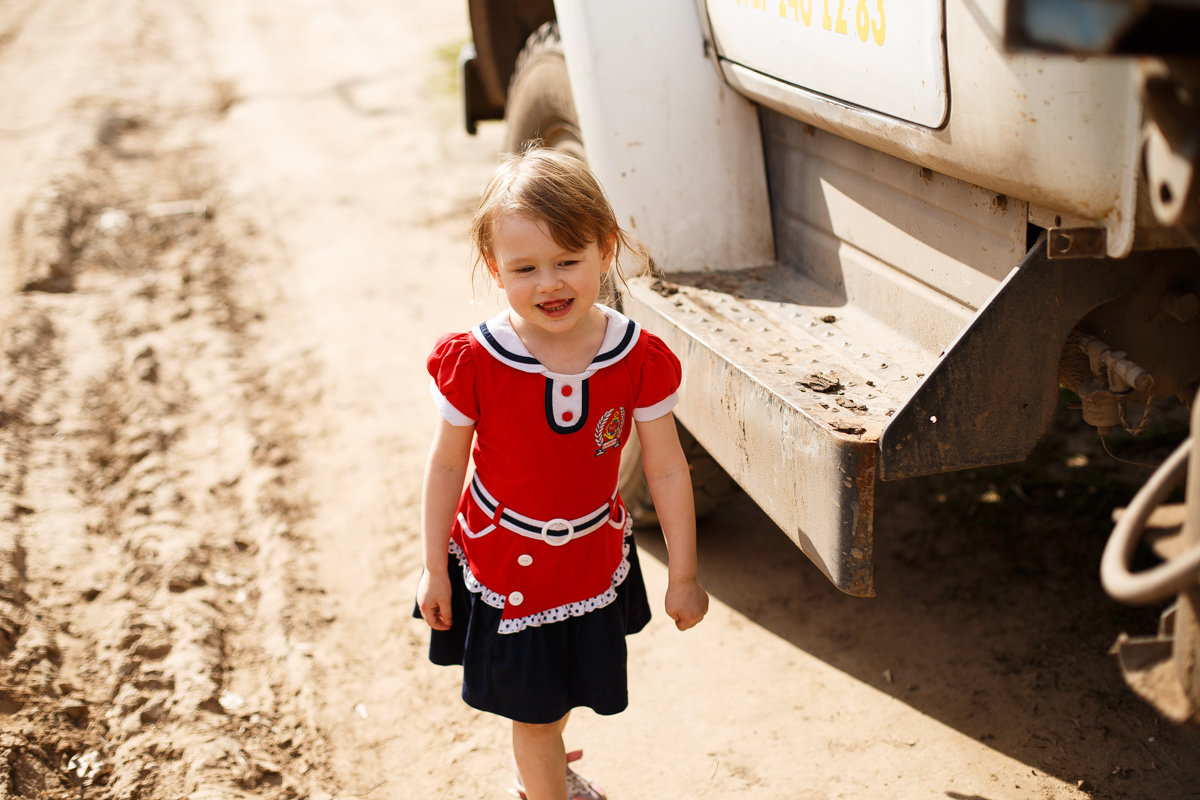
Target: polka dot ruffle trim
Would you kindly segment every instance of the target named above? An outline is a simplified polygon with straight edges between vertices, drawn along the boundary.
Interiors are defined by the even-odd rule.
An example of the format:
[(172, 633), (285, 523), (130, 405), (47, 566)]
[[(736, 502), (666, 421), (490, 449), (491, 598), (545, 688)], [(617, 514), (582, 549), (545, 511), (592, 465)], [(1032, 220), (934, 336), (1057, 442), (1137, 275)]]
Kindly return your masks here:
[[(625, 534), (627, 538), (623, 545), (623, 556), (620, 564), (613, 574), (611, 587), (599, 595), (585, 600), (567, 604), (523, 617), (502, 620), (498, 629), (501, 634), (517, 633), (528, 628), (565, 621), (571, 617), (578, 617), (611, 604), (616, 598), (616, 588), (624, 582), (631, 568), (628, 558), (630, 547), (628, 537), (632, 527), (632, 520), (627, 517)], [(465, 554), (455, 541), (450, 541), (450, 550), (462, 568), (464, 581), (468, 590), (479, 595), (481, 600), (491, 607), (503, 610), (506, 604), (505, 596), (487, 588), (470, 572)]]

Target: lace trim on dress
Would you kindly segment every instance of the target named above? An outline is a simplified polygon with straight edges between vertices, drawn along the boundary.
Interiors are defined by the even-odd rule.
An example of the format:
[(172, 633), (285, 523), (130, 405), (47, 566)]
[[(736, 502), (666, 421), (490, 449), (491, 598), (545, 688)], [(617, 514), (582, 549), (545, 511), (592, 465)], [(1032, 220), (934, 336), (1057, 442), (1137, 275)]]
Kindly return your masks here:
[[(607, 606), (617, 599), (616, 588), (622, 584), (630, 572), (631, 566), (628, 557), (630, 550), (629, 536), (632, 529), (632, 519), (627, 517), (621, 562), (613, 574), (611, 587), (595, 597), (553, 608), (524, 617), (502, 620), (498, 629), (499, 634), (517, 633), (528, 628), (564, 621), (571, 617), (577, 617)], [(506, 603), (505, 596), (489, 589), (477, 580), (470, 571), (465, 553), (452, 539), (448, 548), (462, 567), (464, 582), (468, 590), (479, 595), (482, 601), (493, 608), (504, 610)]]
[(488, 605), (498, 609), (503, 609), (505, 605), (505, 596), (488, 589), (476, 579), (469, 569), (465, 553), (455, 541), (451, 540), (449, 544), (449, 551), (457, 560), (463, 572), (463, 578), (467, 588), (471, 592), (480, 595), (482, 600)]

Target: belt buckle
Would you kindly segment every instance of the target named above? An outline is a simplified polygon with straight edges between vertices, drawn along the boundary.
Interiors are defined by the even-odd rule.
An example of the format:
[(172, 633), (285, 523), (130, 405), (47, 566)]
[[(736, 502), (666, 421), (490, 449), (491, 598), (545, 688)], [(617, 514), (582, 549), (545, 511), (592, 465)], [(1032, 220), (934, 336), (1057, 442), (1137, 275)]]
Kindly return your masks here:
[[(573, 538), (575, 531), (574, 524), (569, 520), (562, 518), (554, 518), (544, 523), (541, 529), (541, 537), (543, 541), (552, 546), (561, 546), (565, 544)], [(566, 535), (550, 538), (549, 532), (552, 526), (557, 530), (566, 530)]]

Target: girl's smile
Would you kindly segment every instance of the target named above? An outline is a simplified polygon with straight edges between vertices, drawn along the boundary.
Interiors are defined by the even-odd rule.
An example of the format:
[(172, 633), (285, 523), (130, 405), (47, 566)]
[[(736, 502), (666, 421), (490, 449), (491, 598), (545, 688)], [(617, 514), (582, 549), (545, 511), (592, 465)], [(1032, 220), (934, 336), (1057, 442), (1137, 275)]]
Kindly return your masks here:
[(548, 301), (537, 305), (547, 316), (555, 318), (566, 315), (574, 301), (570, 299)]

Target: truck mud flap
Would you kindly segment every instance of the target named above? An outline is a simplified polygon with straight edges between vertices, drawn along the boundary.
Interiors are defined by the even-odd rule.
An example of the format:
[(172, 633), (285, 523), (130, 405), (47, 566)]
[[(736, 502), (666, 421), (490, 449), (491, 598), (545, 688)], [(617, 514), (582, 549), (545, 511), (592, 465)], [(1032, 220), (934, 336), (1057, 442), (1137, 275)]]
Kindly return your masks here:
[(1057, 405), (1058, 375), (1062, 349), (1071, 331), (1087, 313), (1125, 292), (1142, 274), (1139, 255), (1125, 260), (1048, 258), (1044, 234), (951, 345), (885, 427), (880, 444), (880, 480), (891, 480), (1024, 460), (1047, 427)]

